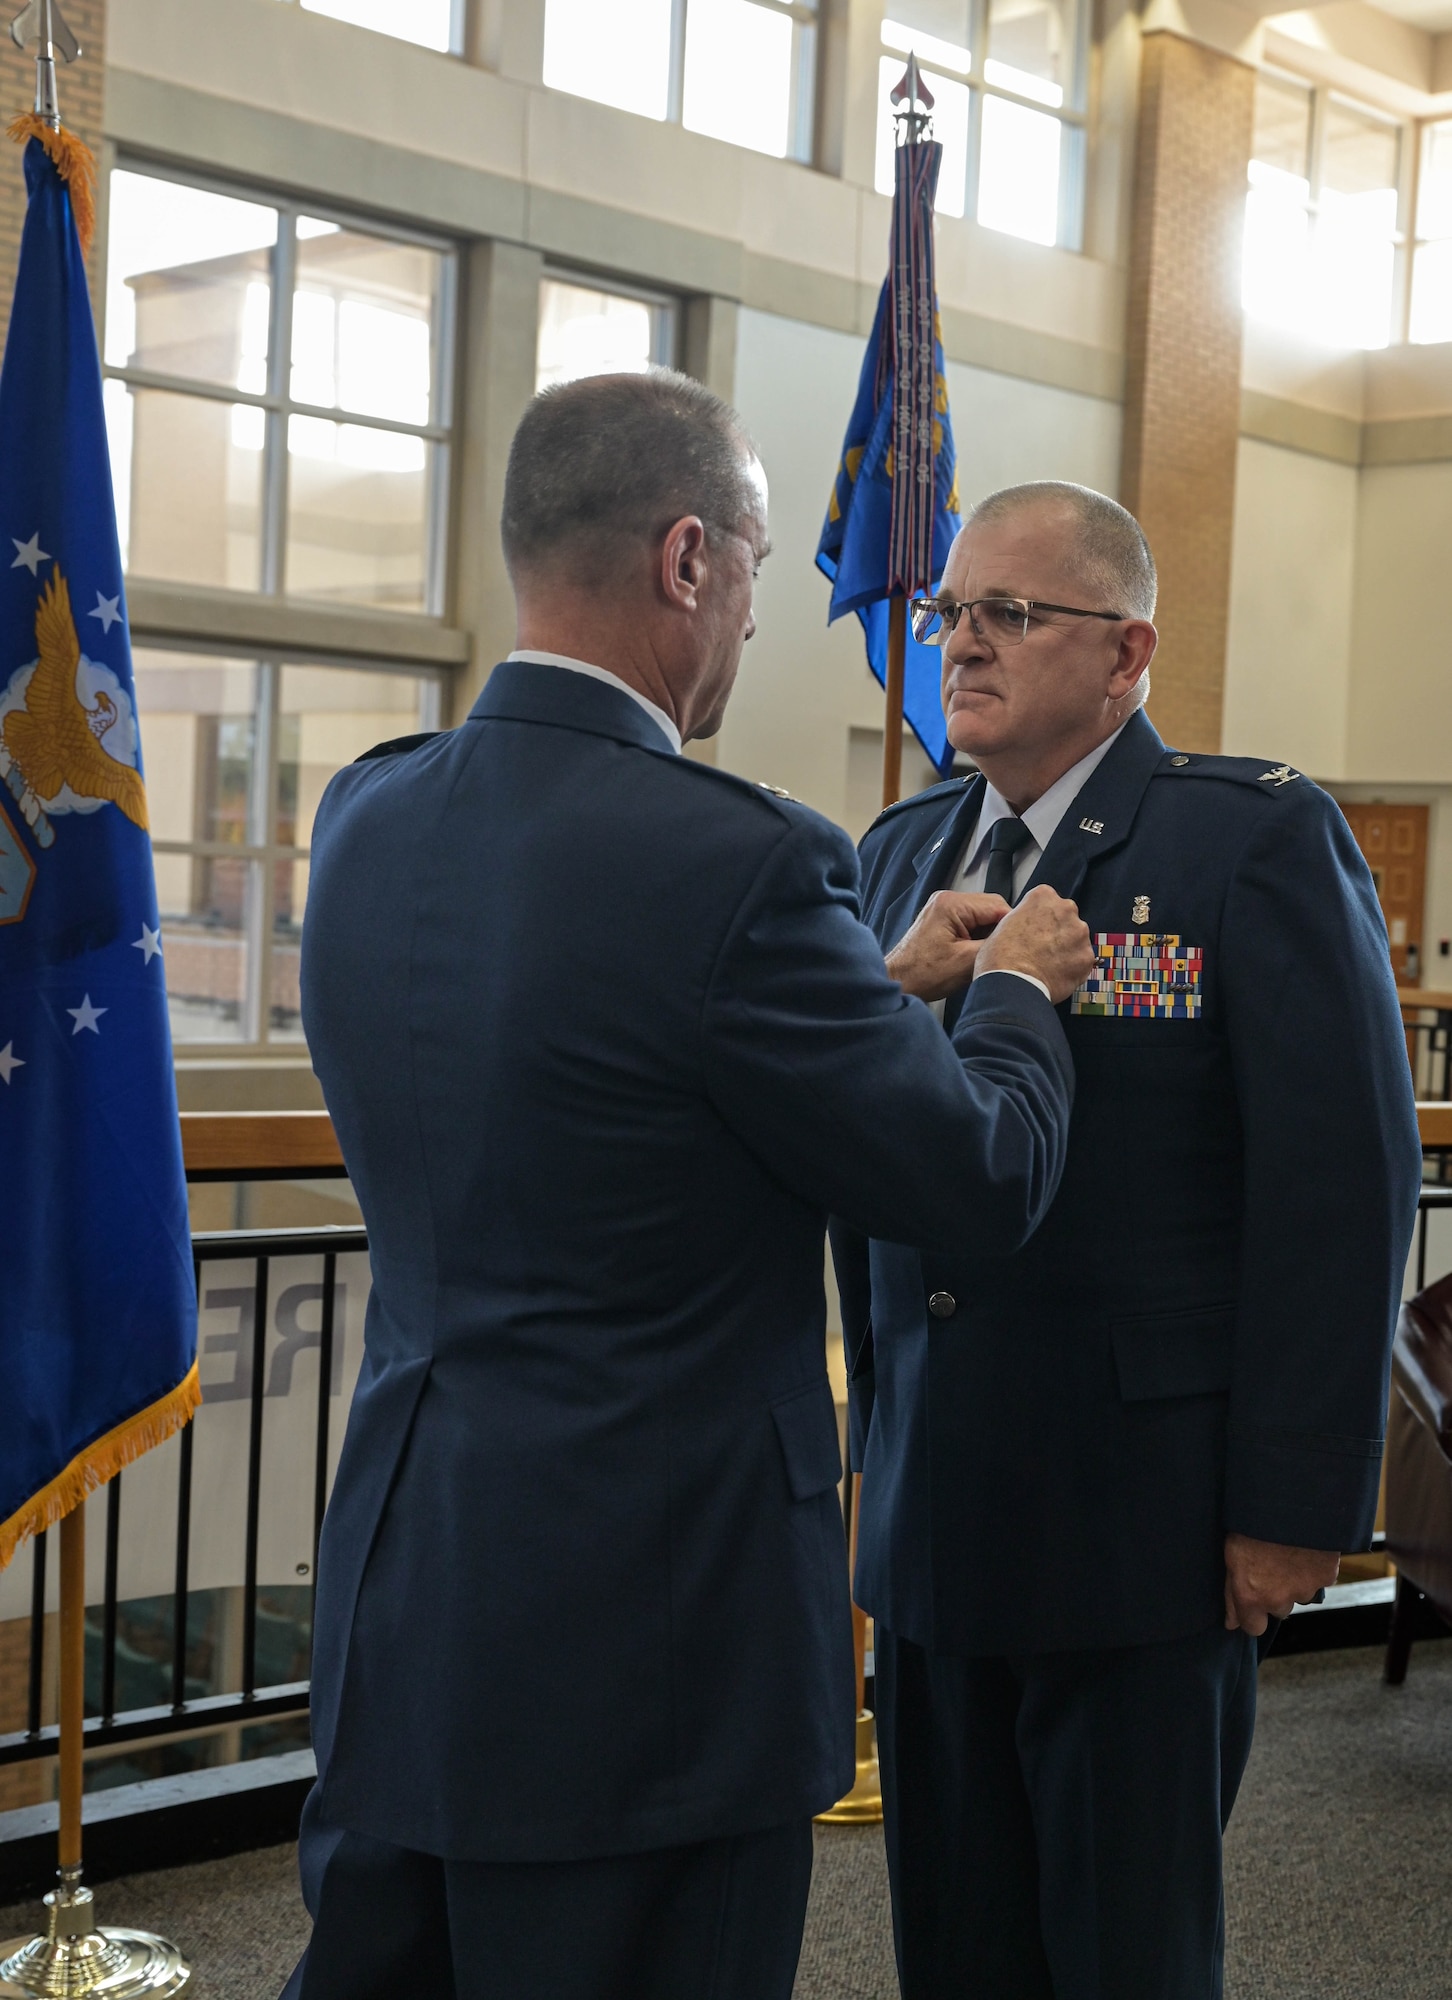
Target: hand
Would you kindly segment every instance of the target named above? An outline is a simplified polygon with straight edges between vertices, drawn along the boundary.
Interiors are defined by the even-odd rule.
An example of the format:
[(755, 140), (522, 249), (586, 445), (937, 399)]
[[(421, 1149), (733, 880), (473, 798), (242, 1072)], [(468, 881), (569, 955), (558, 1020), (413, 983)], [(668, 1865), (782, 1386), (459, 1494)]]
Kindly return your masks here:
[(906, 991), (926, 1001), (941, 999), (969, 984), (984, 938), (1008, 914), (1009, 905), (997, 895), (973, 895), (941, 890), (930, 897), (912, 925), (886, 958), (886, 970)]
[(1240, 1629), (1255, 1637), (1264, 1633), (1270, 1618), (1282, 1619), (1290, 1615), (1295, 1603), (1312, 1601), (1319, 1590), (1335, 1583), (1339, 1568), (1340, 1553), (1278, 1544), (1231, 1532), (1226, 1538), (1225, 1623), (1227, 1630)]
[(1079, 917), (1075, 903), (1062, 898), (1044, 883), (1029, 891), (1020, 904), (1004, 918), (978, 955), (975, 971), (981, 974), (989, 970), (1025, 972), (1043, 981), (1056, 1005), (1064, 1000), (1089, 976), (1095, 961), (1089, 930)]

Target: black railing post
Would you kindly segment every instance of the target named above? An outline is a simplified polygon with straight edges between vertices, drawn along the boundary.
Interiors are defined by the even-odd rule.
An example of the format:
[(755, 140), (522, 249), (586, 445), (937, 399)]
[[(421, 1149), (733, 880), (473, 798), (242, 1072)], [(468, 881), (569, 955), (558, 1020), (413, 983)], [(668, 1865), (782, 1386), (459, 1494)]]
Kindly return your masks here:
[(180, 1434), (174, 1602), (172, 1705), (175, 1712), (185, 1709), (189, 1595), (189, 1552), (194, 1426), (188, 1423)]
[(311, 1578), (310, 1633), (315, 1626), (319, 1546), (328, 1493), (328, 1475), (330, 1408), (333, 1371), (337, 1277), (337, 1257), (330, 1253), (324, 1256), (322, 1310), (320, 1331)]
[(118, 1472), (110, 1482), (107, 1495), (106, 1542), (103, 1614), (101, 1714), (103, 1721), (109, 1723), (114, 1719), (115, 1705), (120, 1520), (122, 1474)]
[(34, 1537), (32, 1567), (32, 1592), (27, 1720), (27, 1734), (33, 1738), (40, 1734), (43, 1716), (47, 1536), (43, 1531)]
[(256, 1259), (251, 1381), (244, 1587), (243, 1668), (243, 1699), (250, 1699), (256, 1690), (257, 1591), (263, 1422), (264, 1380), (268, 1318), (269, 1258), (264, 1255)]

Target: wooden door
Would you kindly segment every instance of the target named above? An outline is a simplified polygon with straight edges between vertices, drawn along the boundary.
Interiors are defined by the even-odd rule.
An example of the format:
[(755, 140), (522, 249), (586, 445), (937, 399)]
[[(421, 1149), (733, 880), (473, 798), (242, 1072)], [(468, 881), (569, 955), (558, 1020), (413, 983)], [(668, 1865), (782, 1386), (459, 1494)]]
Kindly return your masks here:
[(1398, 986), (1413, 986), (1422, 983), (1426, 968), (1423, 929), (1429, 810), (1426, 804), (1342, 803), (1341, 808), (1372, 872), (1387, 929), (1393, 967)]

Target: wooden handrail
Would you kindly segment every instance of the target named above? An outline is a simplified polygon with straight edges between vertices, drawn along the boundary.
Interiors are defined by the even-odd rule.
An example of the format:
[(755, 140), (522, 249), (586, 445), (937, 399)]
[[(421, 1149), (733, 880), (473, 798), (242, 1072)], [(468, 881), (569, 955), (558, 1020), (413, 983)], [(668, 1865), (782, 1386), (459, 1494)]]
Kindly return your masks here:
[[(188, 1171), (215, 1173), (230, 1171), (242, 1180), (253, 1174), (293, 1171), (299, 1174), (335, 1172), (344, 1163), (336, 1135), (326, 1111), (265, 1111), (261, 1112), (183, 1112), (181, 1118), (184, 1161)], [(1452, 1147), (1452, 1102), (1419, 1101), (1416, 1108), (1422, 1144), (1425, 1148)]]
[(302, 1177), (336, 1171), (343, 1163), (339, 1145), (327, 1111), (263, 1111), (255, 1112), (183, 1112), (180, 1119), (185, 1167), (191, 1173), (234, 1173), (240, 1181), (252, 1176), (292, 1172)]

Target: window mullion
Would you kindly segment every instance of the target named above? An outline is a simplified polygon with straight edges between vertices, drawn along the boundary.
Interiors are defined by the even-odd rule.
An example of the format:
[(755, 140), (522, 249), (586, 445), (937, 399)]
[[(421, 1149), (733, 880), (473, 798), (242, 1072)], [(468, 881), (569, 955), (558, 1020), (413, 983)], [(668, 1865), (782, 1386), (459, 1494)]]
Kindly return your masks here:
[(242, 1040), (255, 1045), (265, 1041), (271, 976), (271, 941), (275, 866), (272, 853), (276, 838), (278, 735), (277, 725), (279, 669), (270, 660), (257, 663), (256, 737), (254, 745), (252, 797), (249, 803), (249, 845), (264, 848), (264, 859), (250, 863), (244, 913), (248, 975), (243, 1007)]
[(684, 87), (688, 0), (671, 0), (670, 46), (666, 121), (679, 124), (683, 122)]
[(970, 73), (964, 207), (964, 218), (976, 222), (980, 179), (984, 92), (982, 82), (989, 22), (988, 0), (972, 0), (969, 17)]
[(266, 422), (262, 536), (263, 564), (262, 591), (269, 595), (280, 595), (284, 589), (288, 466), (288, 417), (285, 405), (290, 391), (293, 307), (296, 266), (296, 217), (291, 211), (281, 211), (273, 265), (273, 291), (270, 314), (268, 388), (271, 405)]

